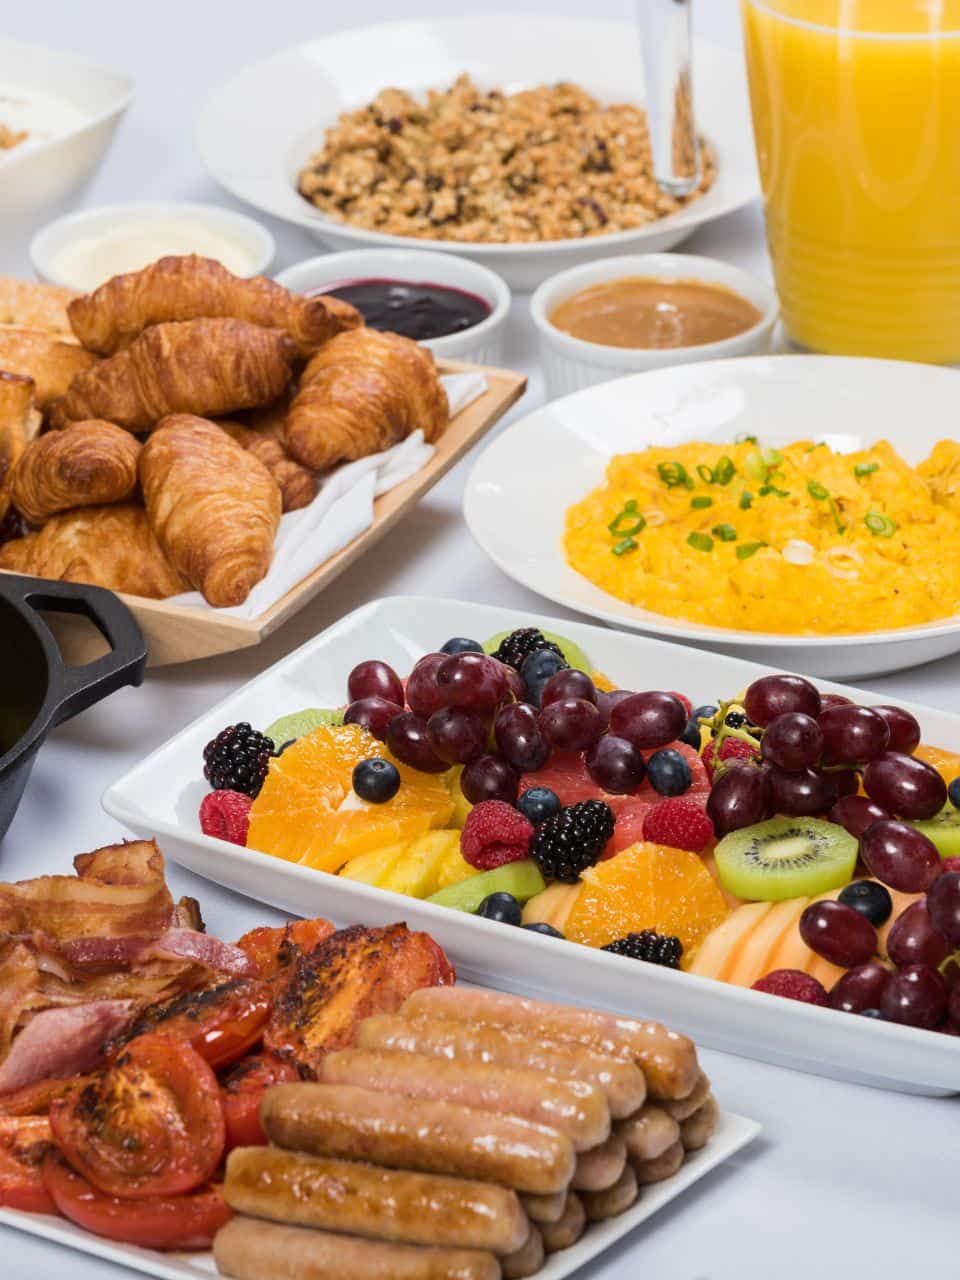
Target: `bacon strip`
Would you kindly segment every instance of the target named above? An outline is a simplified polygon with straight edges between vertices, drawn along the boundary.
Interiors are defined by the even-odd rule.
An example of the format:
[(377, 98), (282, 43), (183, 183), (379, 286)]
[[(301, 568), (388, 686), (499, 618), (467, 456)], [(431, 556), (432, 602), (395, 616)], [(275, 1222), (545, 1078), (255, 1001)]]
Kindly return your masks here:
[(0, 1070), (0, 1094), (19, 1089), (45, 1078), (81, 1074), (99, 1064), (104, 1043), (124, 1030), (130, 1021), (134, 1007), (131, 1001), (96, 1001), (58, 1009), (48, 1008), (35, 1015), (15, 1040)]
[(226, 943), (212, 936), (189, 929), (171, 928), (147, 946), (140, 955), (139, 960), (155, 958), (185, 959), (217, 971), (243, 977), (256, 977), (259, 972), (258, 967), (240, 947)]

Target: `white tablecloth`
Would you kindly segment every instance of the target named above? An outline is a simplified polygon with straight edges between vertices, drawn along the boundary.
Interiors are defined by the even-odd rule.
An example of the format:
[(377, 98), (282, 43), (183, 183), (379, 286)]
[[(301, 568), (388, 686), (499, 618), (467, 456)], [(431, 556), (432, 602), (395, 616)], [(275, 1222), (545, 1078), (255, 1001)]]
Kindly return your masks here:
[[(703, 1058), (723, 1104), (763, 1122), (763, 1139), (583, 1274), (591, 1280), (622, 1280), (641, 1275), (668, 1280), (830, 1280), (870, 1274), (874, 1280), (902, 1280), (905, 1274), (946, 1277), (958, 1275), (958, 1103), (907, 1097), (841, 1084), (707, 1052)], [(126, 691), (57, 731), (40, 757), (22, 808), (0, 850), (0, 875), (5, 879), (67, 869), (71, 854), (114, 840), (121, 834), (98, 806), (103, 787), (195, 715), (354, 607), (380, 595), (413, 591), (544, 610), (544, 602), (507, 580), (472, 542), (460, 515), (466, 465), (461, 465), (378, 547), (265, 645), (226, 658), (157, 672), (140, 692)], [(122, 4), (117, 0), (33, 0), (4, 6), (3, 35), (61, 47), (131, 72), (137, 80), (136, 99), (84, 204), (155, 198), (231, 202), (204, 173), (192, 144), (193, 120), (208, 91), (243, 65), (295, 41), (363, 23), (487, 8), (481, 0), (421, 0), (409, 7), (387, 0), (360, 0), (346, 7), (327, 0), (164, 0), (163, 4)], [(2, 1229), (0, 1274), (13, 1280), (106, 1280), (127, 1272)], [(754, 208), (709, 227), (686, 244), (689, 251), (715, 255), (767, 273), (759, 210)], [(279, 919), (276, 913), (171, 868), (174, 891), (200, 896), (210, 929), (229, 939), (256, 923)], [(960, 710), (960, 659), (870, 683), (888, 693)], [(510, 322), (510, 362), (532, 378), (521, 414), (540, 403), (542, 391), (523, 302)], [(739, 41), (736, 0), (698, 0), (695, 10), (701, 35), (735, 47)], [(306, 232), (273, 224), (279, 248), (276, 270), (318, 251)], [(576, 0), (522, 0), (526, 11), (584, 14)], [(599, 17), (630, 18), (633, 0), (593, 0), (589, 11)], [(2, 246), (5, 267), (28, 271), (26, 246)]]

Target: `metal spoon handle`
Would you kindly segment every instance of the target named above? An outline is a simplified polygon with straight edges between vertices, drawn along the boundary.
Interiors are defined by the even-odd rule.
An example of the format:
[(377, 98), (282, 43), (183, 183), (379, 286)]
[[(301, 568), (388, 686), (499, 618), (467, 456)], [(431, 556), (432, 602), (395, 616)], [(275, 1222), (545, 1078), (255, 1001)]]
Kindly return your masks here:
[(636, 0), (639, 20), (646, 93), (646, 105), (654, 162), (654, 175), (660, 189), (674, 196), (688, 195), (696, 189), (700, 180), (700, 157), (694, 117), (691, 58), (691, 16), (692, 0)]

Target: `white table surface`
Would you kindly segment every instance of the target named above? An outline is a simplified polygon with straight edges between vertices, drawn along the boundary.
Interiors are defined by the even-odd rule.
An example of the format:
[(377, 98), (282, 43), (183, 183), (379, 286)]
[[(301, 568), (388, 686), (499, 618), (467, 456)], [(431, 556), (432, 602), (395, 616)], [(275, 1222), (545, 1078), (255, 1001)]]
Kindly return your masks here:
[[(904, 1273), (945, 1277), (958, 1274), (957, 1175), (960, 1170), (957, 1103), (873, 1091), (708, 1052), (703, 1058), (723, 1105), (763, 1122), (761, 1140), (587, 1271), (590, 1280), (623, 1280), (641, 1273), (667, 1280), (805, 1280), (866, 1275), (901, 1280)], [(5, 880), (69, 869), (71, 856), (124, 835), (99, 807), (104, 787), (190, 719), (345, 613), (381, 594), (425, 593), (541, 610), (545, 603), (503, 576), (473, 543), (460, 517), (466, 465), (461, 463), (391, 537), (263, 646), (240, 654), (152, 673), (141, 691), (126, 690), (57, 731), (39, 756), (25, 799), (0, 852), (0, 872)], [(4, 6), (3, 35), (65, 48), (134, 74), (136, 99), (84, 204), (155, 198), (233, 202), (205, 174), (192, 143), (193, 120), (208, 91), (240, 67), (290, 43), (350, 26), (386, 20), (484, 10), (484, 0), (419, 0), (411, 6), (376, 0), (337, 5), (327, 0), (165, 0), (158, 4), (122, 4), (117, 0), (34, 0)], [(6, 1280), (109, 1280), (127, 1271), (2, 1229), (0, 1273)], [(258, 922), (280, 922), (279, 914), (170, 867), (173, 892), (199, 896), (210, 931), (231, 939)], [(685, 247), (769, 274), (758, 207), (701, 230)], [(960, 710), (960, 658), (868, 683), (890, 694)], [(509, 363), (530, 374), (530, 390), (515, 416), (539, 405), (543, 395), (522, 299), (511, 322)], [(696, 7), (699, 35), (735, 47), (739, 41), (736, 0), (700, 0)], [(319, 251), (306, 232), (271, 222), (278, 244), (276, 270)], [(524, 11), (582, 14), (585, 6), (572, 0), (523, 0)], [(631, 0), (591, 0), (590, 13), (609, 18), (630, 18)], [(25, 243), (10, 266), (29, 276)]]

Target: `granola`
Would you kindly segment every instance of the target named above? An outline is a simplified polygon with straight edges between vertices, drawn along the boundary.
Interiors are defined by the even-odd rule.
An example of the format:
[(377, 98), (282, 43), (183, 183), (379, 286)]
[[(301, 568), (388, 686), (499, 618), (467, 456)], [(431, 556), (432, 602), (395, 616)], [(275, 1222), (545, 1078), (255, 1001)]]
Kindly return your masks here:
[(662, 192), (655, 182), (645, 111), (628, 104), (604, 106), (576, 84), (564, 83), (508, 94), (499, 90), (481, 91), (463, 74), (447, 91), (429, 91), (424, 102), (399, 89), (385, 89), (368, 106), (343, 115), (326, 133), (324, 146), (299, 174), (299, 192), (325, 214), (354, 226), (394, 235), (468, 242), (534, 242), (578, 238), (640, 228), (679, 210), (710, 188), (716, 176), (715, 155), (701, 142), (702, 181), (697, 193), (681, 199)]

